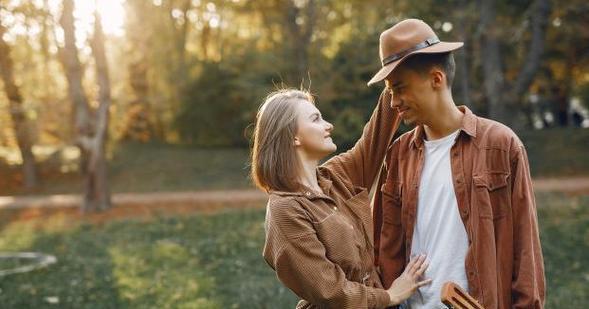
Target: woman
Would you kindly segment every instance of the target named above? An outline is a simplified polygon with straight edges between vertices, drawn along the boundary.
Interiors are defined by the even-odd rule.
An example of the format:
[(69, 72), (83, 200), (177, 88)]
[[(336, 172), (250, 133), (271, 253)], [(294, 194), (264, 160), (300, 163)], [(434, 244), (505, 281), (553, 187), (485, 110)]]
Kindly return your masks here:
[(319, 165), (320, 160), (337, 150), (331, 136), (333, 125), (323, 119), (310, 94), (300, 90), (280, 90), (269, 95), (258, 111), (252, 153), (252, 178), (258, 187), (269, 193), (266, 218), (266, 240), (263, 255), (282, 283), (302, 298), (296, 308), (383, 308), (401, 303), (419, 287), (428, 284), (431, 280), (417, 281), (428, 266), (424, 256), (418, 256), (410, 261), (405, 271), (388, 290), (383, 288), (373, 263), (372, 219), (367, 188), (371, 186), (376, 178), (384, 158), (388, 143), (399, 122), (397, 112), (390, 106), (391, 96), (387, 90), (380, 96), (378, 104), (361, 137), (352, 149)]

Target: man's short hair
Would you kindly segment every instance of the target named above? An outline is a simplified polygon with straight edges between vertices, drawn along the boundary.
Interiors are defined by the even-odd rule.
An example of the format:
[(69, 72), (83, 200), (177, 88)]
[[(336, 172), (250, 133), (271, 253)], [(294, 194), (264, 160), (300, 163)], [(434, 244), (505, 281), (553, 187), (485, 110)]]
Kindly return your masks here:
[(432, 53), (416, 54), (409, 57), (401, 64), (402, 67), (409, 69), (420, 74), (428, 74), (432, 67), (437, 67), (445, 73), (448, 86), (448, 88), (451, 88), (454, 79), (456, 66), (452, 51), (444, 53)]

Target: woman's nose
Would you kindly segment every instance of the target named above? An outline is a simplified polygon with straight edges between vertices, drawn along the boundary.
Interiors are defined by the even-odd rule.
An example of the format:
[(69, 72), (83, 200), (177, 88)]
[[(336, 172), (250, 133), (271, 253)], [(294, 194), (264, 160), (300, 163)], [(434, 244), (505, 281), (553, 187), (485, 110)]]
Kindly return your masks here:
[(332, 131), (334, 126), (331, 123), (326, 121), (326, 126), (327, 124), (326, 130), (328, 131)]

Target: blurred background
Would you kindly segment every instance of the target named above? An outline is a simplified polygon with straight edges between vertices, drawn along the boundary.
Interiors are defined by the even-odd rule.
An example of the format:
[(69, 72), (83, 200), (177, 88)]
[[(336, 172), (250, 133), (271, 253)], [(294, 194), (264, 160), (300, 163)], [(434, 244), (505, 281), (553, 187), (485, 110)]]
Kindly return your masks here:
[[(280, 284), (262, 258), (265, 195), (254, 190), (247, 175), (250, 138), (257, 109), (269, 92), (284, 86), (311, 89), (326, 119), (336, 125), (333, 134), (339, 152), (349, 149), (360, 135), (383, 86), (367, 87), (366, 83), (379, 68), (378, 34), (404, 18), (419, 18), (431, 25), (443, 41), (464, 41), (466, 46), (455, 54), (457, 70), (453, 91), (456, 104), (469, 106), (476, 114), (508, 124), (526, 144), (535, 186), (548, 285), (547, 308), (583, 308), (589, 306), (589, 48), (589, 2), (578, 0), (450, 0), (362, 0), (0, 0), (0, 252), (0, 304), (6, 308), (293, 308), (297, 298)], [(16, 252), (38, 252), (56, 258), (57, 262), (28, 272), (27, 266), (43, 264), (43, 257), (20, 257)]]

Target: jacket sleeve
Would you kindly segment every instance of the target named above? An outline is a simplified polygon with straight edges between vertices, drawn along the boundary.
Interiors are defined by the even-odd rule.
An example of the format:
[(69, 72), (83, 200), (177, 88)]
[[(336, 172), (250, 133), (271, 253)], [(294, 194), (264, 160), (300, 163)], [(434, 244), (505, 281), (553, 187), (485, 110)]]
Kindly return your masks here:
[(279, 280), (287, 287), (300, 297), (323, 308), (385, 308), (390, 300), (388, 294), (384, 289), (369, 287), (357, 282), (347, 280), (343, 271), (339, 266), (331, 262), (326, 256), (326, 250), (323, 244), (318, 238), (312, 223), (302, 208), (296, 207), (291, 204), (286, 205), (274, 205), (267, 214), (266, 225), (266, 243), (264, 249), (264, 257), (267, 262), (275, 271)]
[(381, 273), (381, 279), (385, 288), (389, 287), (395, 279), (401, 275), (406, 264), (405, 235), (401, 218), (402, 212), (402, 186), (399, 181), (398, 172), (398, 164), (399, 140), (392, 144), (390, 158), (387, 162), (387, 173), (385, 182), (381, 189), (381, 199), (375, 202), (374, 214), (378, 211), (381, 215), (379, 227), (375, 229), (379, 239), (377, 250), (378, 250), (378, 258), (377, 262)]
[(340, 175), (344, 175), (353, 185), (368, 188), (373, 184), (375, 179), (382, 164), (389, 142), (396, 131), (400, 122), (398, 112), (391, 107), (391, 94), (384, 89), (379, 98), (378, 103), (372, 114), (370, 119), (364, 128), (360, 138), (351, 149), (328, 160), (328, 161), (322, 165)]
[(512, 286), (513, 308), (543, 308), (545, 299), (545, 279), (543, 259), (540, 243), (536, 208), (528, 162), (527, 155), (524, 147), (520, 144), (515, 150), (512, 161), (512, 202), (514, 241), (514, 264)]

